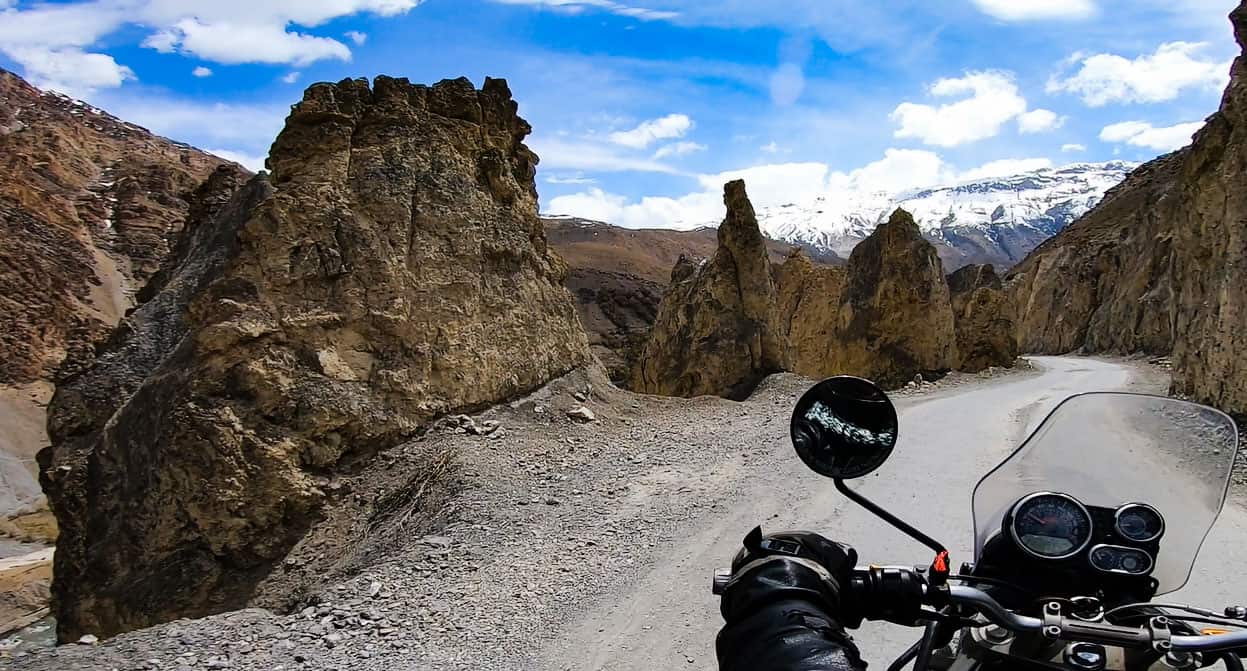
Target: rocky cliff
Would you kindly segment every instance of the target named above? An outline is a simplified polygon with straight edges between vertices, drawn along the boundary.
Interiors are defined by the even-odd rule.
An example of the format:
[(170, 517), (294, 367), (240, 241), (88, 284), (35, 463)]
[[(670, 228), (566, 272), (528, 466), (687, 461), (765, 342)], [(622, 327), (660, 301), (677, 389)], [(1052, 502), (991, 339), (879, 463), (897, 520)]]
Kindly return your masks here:
[(837, 317), (837, 344), (831, 368), (867, 378), (889, 387), (901, 386), (919, 372), (928, 378), (941, 375), (955, 368), (958, 363), (954, 322), (949, 292), (941, 261), (933, 245), (923, 238), (921, 231), (908, 213), (899, 209), (853, 250), (846, 268), (846, 280)]
[(676, 264), (656, 321), (631, 380), (637, 391), (674, 396), (717, 395), (738, 399), (748, 394), (763, 376), (781, 369), (812, 377), (851, 374), (872, 378), (885, 385), (900, 386), (920, 372), (928, 377), (942, 374), (958, 366), (951, 299), (938, 254), (906, 212), (899, 210), (854, 250), (845, 268), (816, 266), (801, 250), (794, 250), (783, 264), (769, 264), (760, 232), (741, 181), (725, 185), (726, 219), (720, 229), (720, 245), (713, 258), (700, 264), (684, 258)]
[[(193, 203), (193, 190), (225, 161), (188, 146), (161, 138), (88, 105), (57, 94), (41, 92), (7, 71), (0, 70), (0, 425), (0, 483), (0, 516), (20, 511), (39, 495), (33, 465), (34, 453), (45, 444), (44, 410), (57, 369), (69, 372), (91, 358), (93, 345), (103, 338), (134, 303), (134, 296), (165, 258)], [(239, 175), (246, 171), (228, 164)]]
[[(711, 257), (717, 249), (717, 231), (713, 228), (700, 228), (688, 231), (657, 229), (627, 229), (600, 222), (570, 217), (546, 217), (544, 221), (549, 244), (564, 258), (569, 268), (568, 285), (576, 299), (579, 316), (589, 336), (591, 348), (617, 383), (626, 385), (656, 317), (661, 297), (670, 279), (671, 269), (681, 256), (698, 260)], [(794, 246), (788, 243), (767, 239), (766, 243), (771, 263), (782, 263)], [(843, 265), (844, 261), (832, 253), (806, 252), (816, 266)]]
[(958, 369), (965, 372), (978, 372), (991, 367), (1011, 367), (1018, 355), (1015, 320), (1011, 298), (1003, 289), (1002, 282), (991, 265), (968, 265), (949, 275), (948, 280), (954, 316), (959, 358)]
[(55, 445), (39, 455), (44, 487), (63, 530), (55, 559), (54, 606), (62, 641), (87, 633), (107, 635), (178, 617), (199, 615), (244, 605), (262, 580), (316, 521), (326, 500), (325, 477), (365, 462), (448, 412), (476, 409), (539, 386), (589, 360), (586, 338), (563, 283), (565, 266), (548, 248), (536, 206), (534, 175), (537, 158), (522, 142), (530, 131), (504, 81), (488, 79), (480, 91), (464, 78), (427, 87), (382, 77), (313, 85), (292, 112), (270, 151), (271, 180), (257, 177), (220, 208), (204, 208), (153, 295), (116, 331), (93, 366), (65, 383), (53, 399), (49, 424)]
[[(1232, 66), (1230, 83), (1219, 108), (1188, 147), (1140, 167), (1120, 186), (1109, 193), (1102, 204), (1030, 256), (1011, 273), (1009, 282), (1019, 314), (1018, 338), (1023, 350), (1044, 352), (1087, 351), (1174, 353), (1174, 391), (1240, 413), (1247, 413), (1247, 312), (1247, 268), (1247, 56), (1240, 56)], [(1239, 45), (1247, 50), (1247, 3), (1242, 3), (1230, 16)]]
[(665, 292), (649, 339), (645, 344), (631, 380), (631, 389), (646, 393), (676, 396), (720, 395), (740, 399), (748, 395), (764, 376), (781, 370), (784, 356), (779, 335), (772, 323), (776, 292), (772, 279), (766, 244), (741, 179), (725, 184), (724, 201), (728, 213), (718, 229), (718, 248), (710, 259), (698, 264), (682, 256), (672, 271), (670, 287)]

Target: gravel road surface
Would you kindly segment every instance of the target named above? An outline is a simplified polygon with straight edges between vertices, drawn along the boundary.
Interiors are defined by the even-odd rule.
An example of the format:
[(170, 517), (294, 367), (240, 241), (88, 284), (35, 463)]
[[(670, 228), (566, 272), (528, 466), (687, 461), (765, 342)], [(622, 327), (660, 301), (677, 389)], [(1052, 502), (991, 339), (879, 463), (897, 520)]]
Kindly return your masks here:
[[(812, 528), (856, 546), (864, 562), (928, 564), (929, 551), (842, 499), (826, 481), (803, 468), (786, 439), (791, 405), (812, 382), (789, 374), (771, 377), (747, 402), (661, 399), (596, 388), (575, 380), (476, 419), (501, 421), (504, 433), (492, 437), (429, 435), (417, 445), (424, 448), (444, 442), (462, 452), (464, 490), (450, 526), (433, 536), (412, 539), (398, 553), (379, 558), (358, 576), (328, 587), (302, 608), (283, 614), (250, 610), (134, 632), (96, 646), (73, 645), (0, 660), (0, 668), (35, 669), (385, 669), (508, 669), (541, 670), (714, 669), (713, 639), (720, 621), (709, 586), (713, 570), (726, 564), (749, 528)], [(888, 465), (854, 486), (949, 545), (956, 563), (971, 558), (970, 492), (977, 479), (1007, 454), (1050, 409), (1070, 394), (1095, 390), (1164, 391), (1165, 373), (1144, 363), (1073, 357), (1034, 357), (1032, 370), (983, 377), (961, 376), (896, 395), (901, 414), (900, 442)], [(1191, 584), (1179, 597), (1211, 607), (1233, 602), (1234, 550), (1247, 540), (1247, 513), (1233, 505), (1214, 529)], [(879, 669), (917, 638), (917, 632), (889, 625), (868, 625), (856, 635), (867, 658)], [(597, 415), (593, 422), (574, 421), (565, 414), (584, 403)]]

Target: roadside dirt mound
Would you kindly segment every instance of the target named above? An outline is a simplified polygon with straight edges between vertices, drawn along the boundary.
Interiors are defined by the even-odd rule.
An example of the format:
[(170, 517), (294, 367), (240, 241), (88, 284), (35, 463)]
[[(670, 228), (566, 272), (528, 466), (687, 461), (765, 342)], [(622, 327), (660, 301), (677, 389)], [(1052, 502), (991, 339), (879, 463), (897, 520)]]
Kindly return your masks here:
[[(59, 387), (50, 410), (53, 447), (40, 453), (44, 489), (61, 526), (52, 596), (61, 640), (108, 635), (180, 617), (206, 614), (243, 606), (324, 515), (333, 476), (362, 467), (447, 413), (483, 408), (540, 386), (590, 361), (587, 342), (563, 283), (565, 268), (547, 246), (537, 209), (534, 179), (537, 157), (522, 143), (529, 131), (504, 80), (487, 79), (480, 91), (464, 78), (426, 87), (380, 77), (313, 85), (293, 109), (270, 152), (271, 180), (257, 177), (207, 220), (196, 224), (159, 291), (118, 329), (93, 367)], [(311, 576), (336, 559), (327, 550), (304, 568)], [(426, 461), (413, 454), (414, 462), (397, 462), (408, 474), (428, 471)]]

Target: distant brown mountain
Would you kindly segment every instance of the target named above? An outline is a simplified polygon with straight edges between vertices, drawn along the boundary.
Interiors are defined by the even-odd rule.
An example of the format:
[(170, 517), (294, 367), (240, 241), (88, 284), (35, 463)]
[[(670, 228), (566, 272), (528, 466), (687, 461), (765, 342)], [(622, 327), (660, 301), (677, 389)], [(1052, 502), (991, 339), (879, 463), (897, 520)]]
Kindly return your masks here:
[[(663, 292), (670, 280), (672, 269), (682, 255), (699, 260), (711, 257), (718, 245), (716, 229), (707, 227), (688, 231), (661, 229), (628, 229), (600, 222), (576, 218), (544, 218), (548, 242), (564, 259), (569, 267), (567, 285), (574, 293), (580, 318), (589, 336), (592, 349), (608, 368), (615, 380), (622, 381), (635, 361), (654, 321)], [(772, 265), (782, 263), (794, 247), (791, 243), (768, 239), (766, 245)], [(843, 265), (844, 260), (832, 253), (805, 247), (807, 254), (819, 265)]]
[[(225, 161), (195, 148), (160, 137), (81, 102), (58, 94), (42, 92), (13, 74), (0, 69), (0, 427), (0, 468), (10, 486), (0, 490), (0, 513), (10, 512), (39, 491), (29, 471), (33, 454), (44, 443), (43, 406), (49, 396), (51, 376), (68, 362), (90, 358), (93, 345), (106, 336), (134, 303), (134, 295), (168, 255), (172, 238), (181, 228), (191, 206), (192, 192)], [(241, 167), (226, 168), (245, 175)]]

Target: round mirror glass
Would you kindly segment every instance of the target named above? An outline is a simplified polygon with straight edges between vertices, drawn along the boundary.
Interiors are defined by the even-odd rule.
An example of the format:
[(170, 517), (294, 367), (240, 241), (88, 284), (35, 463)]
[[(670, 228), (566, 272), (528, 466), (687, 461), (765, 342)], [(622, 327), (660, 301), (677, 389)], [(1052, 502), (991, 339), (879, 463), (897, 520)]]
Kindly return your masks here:
[(860, 378), (843, 376), (827, 379), (811, 388), (797, 403), (791, 421), (791, 437), (797, 453), (807, 466), (824, 476), (837, 479), (861, 478), (879, 468), (889, 457), (896, 443), (898, 430), (898, 418), (895, 408), (885, 392), (872, 382)]

